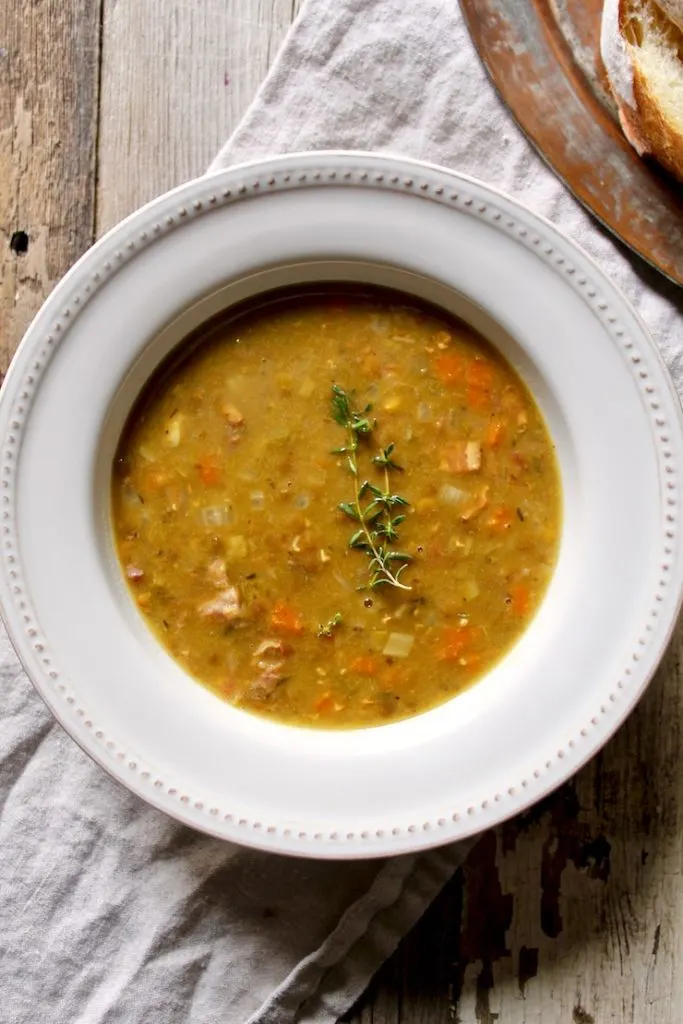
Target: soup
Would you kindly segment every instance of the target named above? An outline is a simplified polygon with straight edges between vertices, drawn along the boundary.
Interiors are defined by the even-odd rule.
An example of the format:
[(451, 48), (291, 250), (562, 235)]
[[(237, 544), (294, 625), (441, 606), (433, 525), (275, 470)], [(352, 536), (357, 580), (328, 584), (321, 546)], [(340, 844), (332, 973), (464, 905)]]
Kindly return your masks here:
[(560, 483), (553, 446), (538, 408), (513, 368), (470, 327), (402, 295), (344, 290), (276, 298), (207, 325), (183, 347), (184, 357), (164, 367), (131, 414), (116, 456), (112, 482), (113, 522), (119, 557), (135, 603), (163, 646), (193, 677), (236, 706), (285, 723), (326, 728), (373, 726), (420, 713), (454, 696), (488, 671), (523, 633), (540, 604), (554, 567), (560, 526)]

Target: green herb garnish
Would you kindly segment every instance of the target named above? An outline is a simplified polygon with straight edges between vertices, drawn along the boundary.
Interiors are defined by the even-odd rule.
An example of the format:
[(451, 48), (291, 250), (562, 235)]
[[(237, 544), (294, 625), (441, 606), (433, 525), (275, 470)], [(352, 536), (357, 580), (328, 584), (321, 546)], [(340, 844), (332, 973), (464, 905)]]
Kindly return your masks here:
[(342, 622), (342, 616), (340, 612), (338, 612), (325, 624), (321, 624), (317, 632), (317, 636), (320, 638), (328, 638), (332, 636), (334, 629), (340, 626)]
[[(335, 421), (347, 430), (348, 438), (346, 446), (334, 450), (334, 454), (345, 455), (347, 466), (354, 479), (354, 501), (339, 503), (339, 509), (360, 525), (349, 541), (349, 547), (364, 550), (370, 558), (368, 588), (373, 589), (385, 585), (393, 586), (403, 590), (411, 590), (400, 578), (412, 557), (404, 552), (394, 550), (389, 546), (398, 539), (398, 528), (406, 517), (402, 512), (395, 514), (396, 510), (410, 505), (406, 499), (392, 492), (389, 485), (389, 472), (403, 472), (402, 467), (393, 460), (394, 444), (389, 445), (372, 458), (371, 463), (383, 470), (384, 482), (383, 489), (365, 479), (361, 484), (358, 463), (358, 451), (362, 439), (369, 440), (375, 428), (375, 421), (370, 419), (371, 406), (367, 405), (362, 411), (355, 410), (347, 393), (338, 385), (332, 385), (332, 414)], [(362, 501), (369, 496), (370, 500), (363, 506)]]

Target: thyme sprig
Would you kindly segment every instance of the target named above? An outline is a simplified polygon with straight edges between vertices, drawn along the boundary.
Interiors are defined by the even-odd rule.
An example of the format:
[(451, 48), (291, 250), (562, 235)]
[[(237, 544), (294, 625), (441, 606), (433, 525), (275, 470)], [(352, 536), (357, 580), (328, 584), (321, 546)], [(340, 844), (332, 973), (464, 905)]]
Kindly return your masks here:
[(334, 629), (338, 627), (342, 624), (342, 616), (340, 612), (338, 612), (326, 623), (320, 625), (317, 631), (317, 637), (322, 638), (331, 638), (333, 634)]
[(354, 410), (348, 393), (338, 385), (332, 385), (332, 414), (335, 421), (347, 431), (347, 444), (334, 450), (334, 454), (345, 455), (348, 468), (354, 479), (354, 501), (340, 503), (338, 508), (359, 525), (349, 541), (349, 547), (365, 551), (370, 559), (368, 567), (369, 580), (366, 586), (372, 590), (386, 585), (409, 591), (411, 587), (402, 582), (401, 577), (412, 558), (405, 552), (394, 550), (391, 546), (398, 538), (398, 528), (407, 516), (400, 510), (410, 505), (408, 501), (390, 489), (390, 472), (403, 472), (403, 468), (393, 458), (395, 446), (392, 442), (370, 460), (383, 471), (384, 489), (366, 479), (361, 482), (358, 460), (359, 448), (362, 440), (369, 440), (376, 426), (375, 421), (370, 419), (371, 406), (367, 405), (363, 410)]

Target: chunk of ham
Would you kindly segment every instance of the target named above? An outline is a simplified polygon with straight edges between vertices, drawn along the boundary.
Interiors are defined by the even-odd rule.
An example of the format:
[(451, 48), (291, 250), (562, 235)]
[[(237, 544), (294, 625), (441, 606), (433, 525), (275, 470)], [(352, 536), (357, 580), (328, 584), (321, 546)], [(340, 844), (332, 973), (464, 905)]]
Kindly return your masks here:
[(275, 639), (267, 639), (260, 642), (254, 652), (253, 658), (260, 667), (264, 662), (260, 660), (266, 657), (270, 658), (278, 656), (283, 656), (291, 652), (283, 641)]
[(481, 468), (482, 456), (482, 450), (480, 441), (458, 441), (443, 447), (440, 463), (440, 470), (455, 473), (465, 473), (477, 471)]
[(252, 658), (259, 673), (255, 680), (249, 685), (248, 696), (255, 700), (267, 700), (284, 679), (283, 670), (284, 662), (280, 660), (273, 660), (291, 655), (291, 647), (281, 640), (275, 639), (265, 639), (259, 643), (254, 652)]
[(199, 605), (198, 610), (199, 614), (205, 617), (214, 617), (223, 619), (227, 622), (231, 622), (241, 617), (242, 611), (240, 597), (237, 588), (233, 587), (227, 587), (214, 598)]
[(262, 668), (257, 678), (250, 684), (248, 694), (251, 699), (258, 700), (266, 700), (270, 697), (277, 687), (284, 679), (282, 672), (284, 666), (282, 662), (261, 662)]

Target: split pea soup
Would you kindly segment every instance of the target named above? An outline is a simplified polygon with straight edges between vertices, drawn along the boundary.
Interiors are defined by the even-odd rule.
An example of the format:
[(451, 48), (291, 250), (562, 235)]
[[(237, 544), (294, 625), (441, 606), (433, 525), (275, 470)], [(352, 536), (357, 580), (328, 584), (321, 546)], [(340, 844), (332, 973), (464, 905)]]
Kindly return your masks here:
[(345, 289), (276, 296), (206, 324), (159, 373), (131, 413), (116, 455), (112, 480), (113, 523), (118, 554), (134, 601), (158, 640), (191, 676), (237, 707), (284, 723), (324, 728), (377, 726), (425, 711), (457, 695), (493, 667), (522, 635), (540, 605), (554, 568), (561, 522), (560, 481), (552, 441), (530, 392), (502, 356), (467, 325), (401, 294)]

